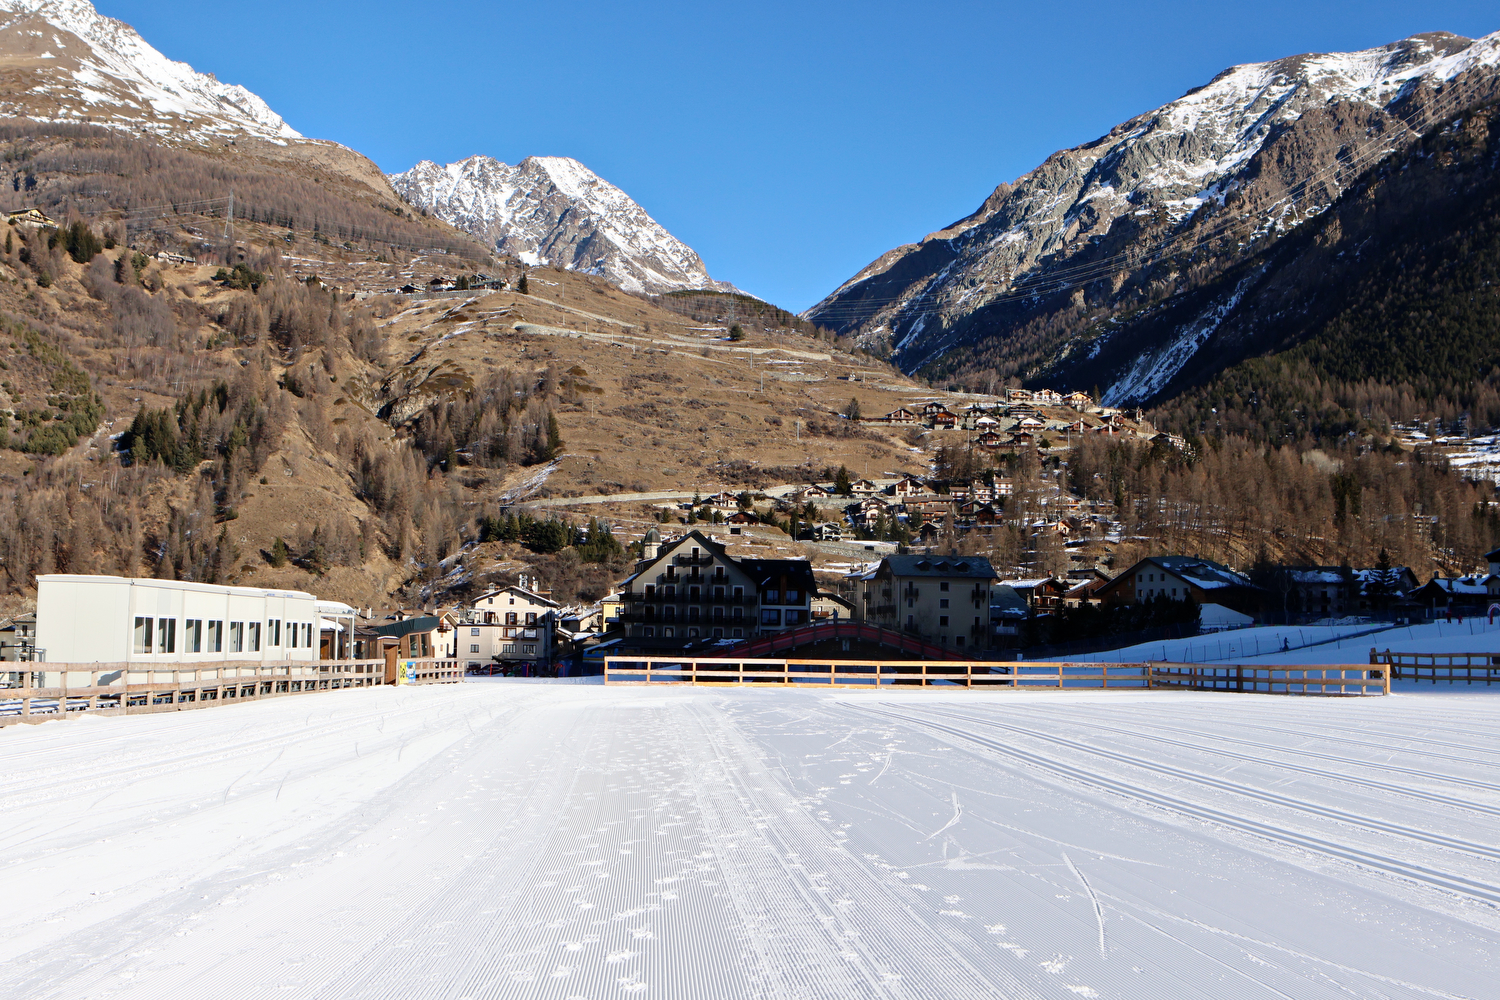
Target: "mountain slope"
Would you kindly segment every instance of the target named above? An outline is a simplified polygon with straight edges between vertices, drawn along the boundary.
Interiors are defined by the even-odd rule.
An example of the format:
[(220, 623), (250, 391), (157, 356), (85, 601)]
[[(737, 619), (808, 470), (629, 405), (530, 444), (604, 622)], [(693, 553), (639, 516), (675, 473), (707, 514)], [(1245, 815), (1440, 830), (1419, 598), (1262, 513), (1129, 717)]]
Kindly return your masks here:
[(409, 171), (390, 176), (391, 184), (408, 202), (530, 264), (552, 264), (604, 277), (629, 291), (656, 293), (687, 289), (733, 290), (731, 285), (711, 279), (698, 255), (670, 234), (627, 195), (574, 160), (563, 157), (528, 157), (513, 167), (487, 156), (478, 156), (443, 166), (424, 160)]
[(1181, 99), (1124, 123), (1094, 142), (1058, 153), (1012, 185), (1001, 185), (975, 214), (921, 241), (885, 254), (808, 312), (809, 319), (889, 349), (903, 369), (976, 382), (1016, 376), (1082, 386), (1081, 363), (1098, 357), (1101, 337), (1111, 346), (1116, 363), (1107, 371), (1089, 367), (1110, 400), (1121, 404), (1153, 397), (1180, 371), (1233, 303), (1234, 289), (1204, 306), (1166, 339), (1134, 337), (1129, 318), (1134, 312), (1183, 294), (1274, 243), (1326, 209), (1351, 181), (1385, 156), (1410, 146), (1429, 126), (1500, 92), (1500, 33), (1474, 41), (1438, 32), (1357, 53), (1301, 56), (1232, 68)]
[[(1433, 418), (1454, 422), (1466, 414), (1471, 428), (1493, 427), (1500, 421), (1500, 175), (1500, 104), (1470, 111), (1368, 174), (1322, 217), (1265, 254), (1197, 292), (1206, 302), (1226, 296), (1230, 287), (1243, 290), (1214, 333), (1165, 390), (1157, 421), (1187, 434), (1239, 433), (1261, 441), (1307, 438), (1334, 439), (1349, 433), (1385, 435), (1392, 423)], [(1141, 317), (1137, 322), (1170, 331), (1186, 306)], [(1219, 371), (1225, 359), (1249, 358)]]
[(228, 85), (163, 56), (128, 25), (99, 14), (87, 0), (0, 0), (0, 35), (6, 76), (23, 71), (37, 78), (26, 90), (7, 85), (0, 103), (0, 114), (56, 121), (76, 121), (143, 131), (180, 139), (185, 135), (197, 138), (247, 136), (281, 142), (302, 138), (259, 98), (242, 86)]
[(0, 116), (41, 122), (95, 125), (177, 148), (212, 150), (239, 161), (291, 166), (301, 177), (311, 174), (363, 200), (379, 202), (387, 212), (399, 211), (400, 202), (376, 165), (365, 157), (337, 143), (303, 137), (256, 95), (241, 86), (227, 84), (161, 54), (126, 23), (100, 15), (87, 0), (0, 0)]

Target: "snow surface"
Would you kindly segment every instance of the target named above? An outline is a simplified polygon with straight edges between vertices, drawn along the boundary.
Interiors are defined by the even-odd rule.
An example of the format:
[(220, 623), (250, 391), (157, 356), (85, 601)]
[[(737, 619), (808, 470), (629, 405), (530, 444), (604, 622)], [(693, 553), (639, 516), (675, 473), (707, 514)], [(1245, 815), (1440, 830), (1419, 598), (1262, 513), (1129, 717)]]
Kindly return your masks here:
[(1142, 662), (1151, 660), (1175, 662), (1269, 664), (1368, 664), (1370, 650), (1433, 653), (1500, 653), (1500, 621), (1492, 625), (1484, 617), (1409, 626), (1391, 626), (1375, 622), (1332, 626), (1266, 626), (1225, 631), (1186, 639), (1151, 642), (1068, 659), (1080, 662)]
[(1500, 697), (1468, 694), (1325, 700), (1170, 692), (832, 692), (491, 684), (330, 692), (207, 710), (118, 719), (85, 719), (0, 730), (0, 997), (668, 997), (672, 998), (969, 997), (1494, 997), (1500, 976), (1500, 744), (1494, 725)]

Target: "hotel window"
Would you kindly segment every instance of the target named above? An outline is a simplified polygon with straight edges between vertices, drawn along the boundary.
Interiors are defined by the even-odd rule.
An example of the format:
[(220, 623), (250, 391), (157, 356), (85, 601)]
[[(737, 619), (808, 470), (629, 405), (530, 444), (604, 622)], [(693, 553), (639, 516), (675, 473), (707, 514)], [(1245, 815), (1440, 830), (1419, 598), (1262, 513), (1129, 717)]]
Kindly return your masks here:
[(281, 621), (278, 619), (272, 619), (267, 622), (266, 629), (266, 643), (268, 647), (276, 647), (281, 645)]
[(783, 603), (789, 605), (797, 605), (802, 603), (802, 594), (800, 590), (794, 589), (788, 589), (785, 593)]
[(781, 611), (774, 609), (762, 609), (761, 622), (764, 625), (779, 625), (781, 618)]
[(476, 627), (470, 629), (470, 635), (476, 637), (480, 635), (480, 629)]
[(536, 645), (525, 645), (523, 648), (523, 655), (534, 656), (536, 653), (537, 649)]
[(250, 622), (248, 625), (248, 651), (257, 652), (261, 650), (261, 643), (262, 627), (260, 622)]
[(518, 615), (514, 612), (509, 612), (505, 614), (505, 625), (510, 626), (514, 626), (518, 624)]
[(477, 654), (480, 650), (479, 644), (471, 644), (469, 651), (473, 653)]
[[(230, 652), (240, 652), (244, 651), (245, 629), (244, 623), (240, 622), (232, 622), (230, 625)], [(219, 623), (211, 623), (216, 625)]]
[(190, 653), (197, 653), (202, 651), (203, 624), (201, 620), (186, 620), (184, 632), (184, 651)]
[(160, 618), (158, 622), (158, 653), (175, 653), (176, 619)]
[(949, 607), (949, 599), (945, 598), (940, 599), (940, 607), (945, 609)]
[(941, 627), (947, 627), (949, 623), (949, 616), (940, 616), (939, 623)]
[(778, 588), (769, 588), (762, 592), (762, 603), (769, 604), (775, 604), (780, 603), (780, 594)]
[(153, 619), (149, 617), (136, 617), (134, 628), (134, 653), (149, 653), (153, 651)]
[(223, 652), (223, 622), (214, 620), (207, 623), (207, 651), (215, 653)]
[(939, 588), (941, 592), (948, 592), (950, 588), (950, 585), (948, 581), (943, 581), (939, 584)]
[(525, 624), (528, 626), (534, 626), (537, 621), (537, 614), (534, 612), (527, 612), (525, 615)]

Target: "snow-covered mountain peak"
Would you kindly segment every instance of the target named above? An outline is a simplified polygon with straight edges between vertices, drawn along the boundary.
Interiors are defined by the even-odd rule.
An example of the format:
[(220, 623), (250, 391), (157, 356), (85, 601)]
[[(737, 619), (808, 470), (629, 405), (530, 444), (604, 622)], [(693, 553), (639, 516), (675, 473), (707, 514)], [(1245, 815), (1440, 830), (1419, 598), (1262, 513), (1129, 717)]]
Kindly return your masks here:
[[(1423, 34), (1360, 52), (1306, 54), (1234, 66), (1174, 101), (1128, 120), (1098, 139), (1058, 152), (1011, 184), (1000, 185), (973, 215), (918, 242), (886, 252), (807, 313), (810, 319), (859, 336), (872, 346), (889, 345), (904, 368), (917, 369), (968, 341), (992, 337), (1034, 321), (1033, 308), (1053, 316), (1131, 300), (1156, 280), (1159, 288), (1181, 285), (1183, 256), (1216, 238), (1226, 259), (1268, 245), (1328, 208), (1357, 176), (1464, 108), (1500, 97), (1500, 37), (1500, 31), (1475, 40), (1445, 33)], [(1117, 399), (1145, 399), (1151, 388), (1125, 378), (1109, 390)], [(1062, 356), (1039, 351), (1038, 366)], [(1170, 379), (1181, 366), (1176, 362), (1161, 369)], [(1049, 296), (1067, 295), (1067, 306), (1056, 306)]]
[(35, 73), (37, 80), (23, 92), (6, 93), (0, 100), (0, 113), (45, 120), (76, 121), (196, 140), (244, 135), (280, 142), (301, 138), (263, 100), (242, 86), (226, 84), (183, 63), (168, 59), (125, 23), (99, 14), (88, 0), (0, 0), (0, 56), (13, 66)]
[(570, 157), (531, 156), (512, 166), (488, 156), (478, 155), (446, 165), (425, 161), (389, 178), (395, 190), (411, 203), (531, 264), (553, 264), (605, 277), (629, 291), (656, 293), (691, 288), (728, 290), (731, 286), (712, 280), (698, 255), (670, 234), (624, 192)]

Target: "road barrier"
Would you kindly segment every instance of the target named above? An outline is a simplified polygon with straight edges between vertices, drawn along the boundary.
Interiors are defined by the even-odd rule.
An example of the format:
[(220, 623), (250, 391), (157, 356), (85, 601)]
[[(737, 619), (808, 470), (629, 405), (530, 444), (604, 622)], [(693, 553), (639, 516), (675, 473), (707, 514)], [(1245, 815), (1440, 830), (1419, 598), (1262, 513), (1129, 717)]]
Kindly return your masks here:
[[(175, 664), (115, 663), (75, 664), (21, 663), (20, 687), (0, 688), (0, 726), (47, 721), (82, 714), (114, 716), (178, 711), (321, 691), (368, 687), (396, 682), (387, 660)], [(464, 676), (457, 660), (416, 660), (406, 670), (411, 684), (459, 683)]]
[(1370, 664), (1389, 666), (1395, 680), (1429, 681), (1434, 684), (1441, 680), (1449, 683), (1484, 684), (1500, 682), (1500, 655), (1492, 652), (1478, 653), (1393, 653), (1388, 649), (1382, 652), (1372, 648), (1370, 654)]
[(1389, 694), (1389, 670), (1380, 666), (1348, 665), (1281, 665), (1273, 666), (1124, 663), (931, 661), (683, 658), (618, 656), (605, 658), (605, 684), (772, 685), (854, 688), (895, 686), (1015, 689), (1179, 689), (1308, 695)]

